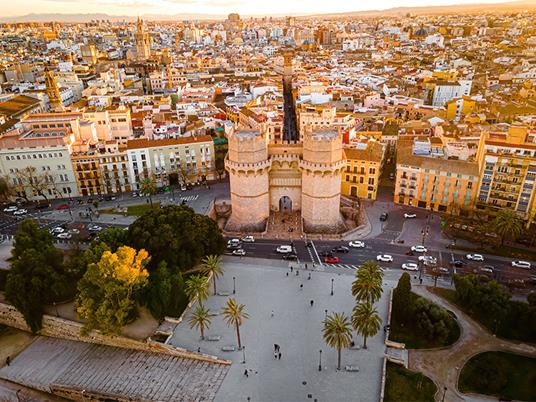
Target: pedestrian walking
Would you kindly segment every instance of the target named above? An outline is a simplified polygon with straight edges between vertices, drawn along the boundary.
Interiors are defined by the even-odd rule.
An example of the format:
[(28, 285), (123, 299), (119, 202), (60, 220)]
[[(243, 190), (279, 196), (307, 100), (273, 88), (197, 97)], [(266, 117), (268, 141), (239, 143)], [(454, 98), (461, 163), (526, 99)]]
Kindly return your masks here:
[(296, 276), (299, 276), (299, 271), (297, 268), (296, 272)]
[(314, 301), (315, 300), (311, 300), (310, 303), (311, 307), (313, 307)]
[(277, 360), (278, 356), (278, 352), (275, 351), (274, 354), (274, 359)]
[(271, 317), (274, 317), (274, 310), (271, 310)]
[(308, 276), (308, 280), (312, 279), (311, 278), (311, 273), (309, 273)]
[(307, 263), (305, 263), (305, 264), (305, 268), (307, 271), (308, 267)]
[(9, 366), (10, 366), (10, 356), (7, 356), (6, 361), (6, 365)]
[(303, 284), (300, 284), (300, 290), (303, 290)]
[(419, 279), (420, 281), (421, 286), (423, 282), (423, 279), (422, 278)]
[(244, 374), (247, 378), (249, 376), (248, 371), (249, 370), (245, 369)]
[(286, 274), (287, 278), (289, 275), (289, 273), (287, 271)]
[(293, 271), (293, 267), (291, 264), (290, 268), (291, 274)]
[(278, 360), (281, 360), (281, 357), (282, 355), (280, 351), (278, 354)]
[(280, 348), (281, 347), (277, 344), (274, 344), (274, 352), (278, 352)]

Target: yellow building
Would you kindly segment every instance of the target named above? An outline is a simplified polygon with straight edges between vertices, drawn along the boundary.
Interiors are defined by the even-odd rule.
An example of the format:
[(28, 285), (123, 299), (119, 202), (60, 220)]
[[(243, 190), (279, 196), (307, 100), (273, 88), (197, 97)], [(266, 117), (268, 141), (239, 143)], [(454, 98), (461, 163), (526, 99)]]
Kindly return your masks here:
[(536, 145), (533, 135), (526, 126), (510, 126), (508, 131), (484, 133), (481, 137), (478, 152), (479, 165), (482, 172), (479, 188), (477, 208), (508, 209), (515, 211), (518, 215), (526, 221), (528, 226), (532, 223), (536, 214), (536, 198), (534, 189), (536, 177)]
[(471, 159), (463, 160), (449, 159), (437, 138), (436, 144), (428, 138), (399, 139), (397, 146), (397, 169), (394, 202), (396, 203), (456, 214), (473, 209), (478, 185), (479, 176), (478, 164)]
[(466, 116), (472, 113), (475, 109), (477, 104), (475, 100), (466, 96), (460, 98), (456, 98), (451, 100), (446, 103), (446, 116), (447, 120), (453, 120), (460, 121)]
[(344, 195), (374, 200), (376, 199), (378, 186), (380, 177), (385, 147), (380, 143), (376, 141), (366, 141), (368, 142), (359, 143), (354, 147), (345, 148), (344, 152), (347, 162), (346, 169), (342, 172), (341, 193)]

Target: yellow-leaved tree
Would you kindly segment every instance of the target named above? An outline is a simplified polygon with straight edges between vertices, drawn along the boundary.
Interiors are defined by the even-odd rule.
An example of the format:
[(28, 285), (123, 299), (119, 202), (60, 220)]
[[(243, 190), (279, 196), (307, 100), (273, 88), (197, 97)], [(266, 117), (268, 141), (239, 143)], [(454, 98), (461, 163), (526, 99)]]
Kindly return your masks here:
[(145, 268), (150, 259), (146, 250), (142, 249), (138, 252), (133, 248), (126, 246), (118, 247), (116, 252), (105, 251), (98, 263), (89, 265), (85, 274), (78, 284), (78, 293), (75, 304), (78, 315), (84, 320), (83, 334), (85, 334), (94, 329), (98, 329), (106, 334), (118, 334), (124, 324), (137, 316), (136, 294), (147, 284), (148, 273)]

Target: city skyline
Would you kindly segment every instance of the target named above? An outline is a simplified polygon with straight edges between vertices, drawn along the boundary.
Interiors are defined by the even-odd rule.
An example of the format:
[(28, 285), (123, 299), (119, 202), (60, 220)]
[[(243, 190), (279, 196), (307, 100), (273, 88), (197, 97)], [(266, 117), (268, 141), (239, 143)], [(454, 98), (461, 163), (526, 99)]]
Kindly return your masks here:
[(79, 14), (101, 13), (113, 16), (135, 16), (149, 14), (153, 15), (188, 14), (195, 14), (219, 17), (232, 12), (237, 12), (246, 16), (279, 15), (291, 14), (296, 15), (326, 14), (381, 10), (402, 7), (414, 7), (445, 6), (475, 4), (506, 3), (502, 0), (487, 0), (483, 1), (467, 0), (412, 0), (403, 2), (399, 0), (384, 0), (377, 2), (372, 6), (368, 4), (355, 4), (340, 0), (335, 0), (329, 3), (317, 1), (299, 0), (286, 1), (278, 0), (261, 4), (243, 0), (136, 0), (132, 1), (120, 0), (89, 0), (84, 2), (64, 0), (25, 0), (20, 2), (5, 4), (0, 17), (12, 17), (43, 13), (49, 14), (53, 13), (62, 14), (74, 13)]

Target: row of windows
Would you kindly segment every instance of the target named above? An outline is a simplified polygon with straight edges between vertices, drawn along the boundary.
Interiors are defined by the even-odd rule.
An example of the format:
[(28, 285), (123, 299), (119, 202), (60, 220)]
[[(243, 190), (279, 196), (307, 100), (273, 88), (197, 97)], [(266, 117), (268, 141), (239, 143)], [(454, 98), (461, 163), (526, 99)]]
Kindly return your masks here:
[(26, 155), (27, 154), (17, 155), (8, 155), (6, 156), (6, 160), (19, 160), (34, 159), (53, 158), (63, 157), (63, 153), (61, 152), (56, 152), (52, 153), (48, 153), (48, 157), (46, 153), (34, 153)]

